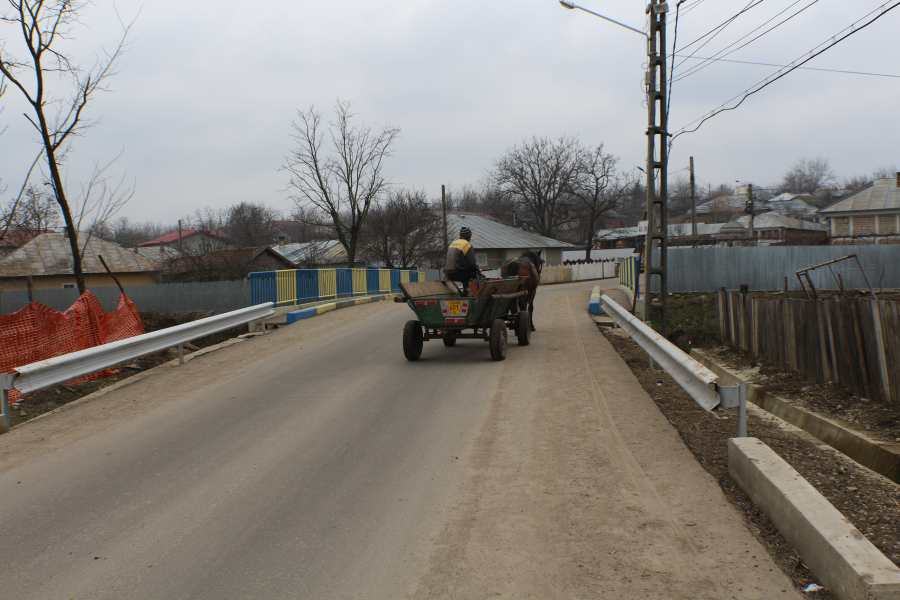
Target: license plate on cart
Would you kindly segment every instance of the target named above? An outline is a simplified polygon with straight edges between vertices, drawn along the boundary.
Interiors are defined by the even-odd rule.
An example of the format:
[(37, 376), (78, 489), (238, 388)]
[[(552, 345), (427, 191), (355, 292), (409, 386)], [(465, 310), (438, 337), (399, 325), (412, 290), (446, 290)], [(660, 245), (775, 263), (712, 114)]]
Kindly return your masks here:
[[(465, 317), (468, 309), (468, 301), (458, 300), (450, 300), (446, 301), (441, 301), (443, 315), (448, 321), (457, 322), (457, 317)], [(464, 322), (464, 319), (458, 320)]]

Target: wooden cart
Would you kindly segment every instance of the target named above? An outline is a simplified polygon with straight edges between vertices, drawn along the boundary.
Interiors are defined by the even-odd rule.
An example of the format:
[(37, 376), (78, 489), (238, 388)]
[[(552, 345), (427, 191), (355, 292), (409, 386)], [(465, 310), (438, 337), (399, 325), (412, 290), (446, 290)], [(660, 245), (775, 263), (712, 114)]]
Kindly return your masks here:
[(530, 343), (531, 327), (530, 313), (526, 310), (518, 310), (517, 299), (528, 293), (521, 290), (526, 278), (491, 279), (483, 282), (474, 296), (462, 296), (456, 283), (447, 281), (400, 283), (403, 296), (394, 301), (405, 302), (413, 310), (417, 319), (406, 322), (403, 335), (403, 347), (406, 358), (412, 361), (420, 359), (424, 342), (434, 339), (442, 339), (445, 346), (454, 346), (459, 339), (479, 339), (489, 342), (491, 358), (498, 361), (505, 359), (507, 348), (507, 327), (514, 330), (520, 346), (526, 346)]

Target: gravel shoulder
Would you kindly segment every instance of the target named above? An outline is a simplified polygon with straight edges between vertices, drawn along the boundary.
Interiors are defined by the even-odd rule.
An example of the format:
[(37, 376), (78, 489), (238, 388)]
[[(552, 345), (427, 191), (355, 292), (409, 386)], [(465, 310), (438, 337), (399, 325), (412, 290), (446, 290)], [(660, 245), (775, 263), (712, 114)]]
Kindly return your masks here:
[[(790, 464), (821, 493), (877, 547), (896, 564), (900, 565), (900, 487), (863, 467), (802, 431), (757, 409), (748, 411), (748, 435), (761, 439)], [(661, 369), (649, 370), (646, 353), (620, 330), (601, 329), (605, 335), (704, 469), (715, 479), (728, 501), (740, 511), (750, 529), (798, 589), (817, 582), (794, 550), (730, 477), (727, 465), (727, 439), (736, 435), (736, 408), (725, 412), (725, 418), (716, 419), (707, 414)], [(867, 432), (888, 440), (894, 433), (890, 421), (879, 428), (875, 426), (890, 409), (859, 410), (860, 401), (834, 385), (818, 385), (798, 378), (795, 374), (779, 373), (768, 367), (753, 364), (747, 357), (726, 349), (720, 349), (715, 353), (716, 359), (737, 368), (755, 369), (768, 391), (791, 398), (800, 406), (834, 416), (833, 409), (850, 408), (857, 421), (868, 425)], [(809, 598), (834, 598), (825, 591), (805, 595)]]

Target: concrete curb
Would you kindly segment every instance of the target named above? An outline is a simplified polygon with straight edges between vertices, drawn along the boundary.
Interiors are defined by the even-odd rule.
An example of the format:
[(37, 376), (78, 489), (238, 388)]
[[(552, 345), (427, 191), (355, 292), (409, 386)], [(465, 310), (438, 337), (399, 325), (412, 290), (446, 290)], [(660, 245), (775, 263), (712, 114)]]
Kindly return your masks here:
[(589, 302), (589, 313), (595, 315), (600, 315), (600, 290), (599, 286), (594, 286), (592, 290)]
[(760, 387), (747, 382), (735, 373), (718, 364), (702, 351), (693, 348), (690, 355), (718, 375), (720, 384), (729, 385), (740, 383), (747, 383), (747, 400), (785, 421), (805, 431), (858, 463), (896, 483), (900, 483), (900, 444), (881, 442), (870, 438), (863, 433), (852, 429), (839, 420), (825, 417), (795, 406), (789, 402), (770, 393), (762, 391)]
[(399, 295), (395, 294), (384, 294), (386, 295), (369, 296), (344, 300), (333, 303), (323, 304), (316, 306), (293, 311), (286, 314), (287, 324), (291, 324), (297, 321), (319, 315), (334, 310), (377, 301), (391, 300)]
[(734, 438), (729, 441), (728, 454), (729, 472), (733, 478), (800, 554), (805, 563), (821, 582), (841, 600), (900, 600), (900, 570), (872, 544), (817, 491), (788, 464), (766, 445), (755, 438)]

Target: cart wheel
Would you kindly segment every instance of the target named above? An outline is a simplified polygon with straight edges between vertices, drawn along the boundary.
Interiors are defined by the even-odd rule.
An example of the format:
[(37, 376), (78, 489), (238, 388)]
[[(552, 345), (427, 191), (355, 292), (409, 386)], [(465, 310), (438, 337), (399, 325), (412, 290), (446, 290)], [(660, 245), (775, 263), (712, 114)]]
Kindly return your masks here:
[(530, 344), (531, 326), (530, 311), (526, 310), (521, 310), (518, 314), (516, 324), (516, 333), (519, 346), (526, 346)]
[(505, 360), (507, 348), (507, 329), (505, 321), (498, 319), (494, 319), (491, 325), (489, 346), (492, 359), (496, 361), (500, 361)]
[(410, 361), (414, 361), (419, 359), (421, 355), (423, 347), (423, 334), (421, 324), (415, 320), (410, 320), (405, 324), (403, 336), (403, 348), (405, 357)]
[(456, 345), (457, 339), (456, 337), (443, 337), (443, 342), (446, 347), (451, 347)]

